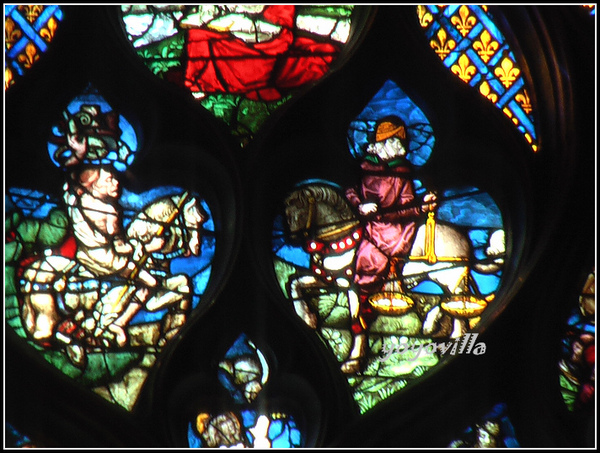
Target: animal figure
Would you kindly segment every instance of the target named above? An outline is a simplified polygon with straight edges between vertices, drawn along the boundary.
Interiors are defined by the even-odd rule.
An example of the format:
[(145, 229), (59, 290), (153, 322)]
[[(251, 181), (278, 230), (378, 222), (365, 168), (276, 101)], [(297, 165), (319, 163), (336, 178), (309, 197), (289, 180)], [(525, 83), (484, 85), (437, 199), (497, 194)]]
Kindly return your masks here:
[[(330, 287), (335, 284), (346, 292), (349, 308), (349, 314), (352, 319), (356, 319), (359, 313), (359, 300), (353, 284), (354, 271), (353, 267), (357, 243), (362, 238), (359, 223), (345, 198), (332, 188), (325, 185), (308, 185), (291, 193), (284, 202), (291, 239), (301, 241), (304, 248), (310, 255), (311, 273), (299, 276), (290, 282), (290, 292), (296, 312), (311, 328), (317, 329), (317, 317), (310, 309), (304, 299), (303, 291), (307, 288), (321, 288)], [(360, 357), (364, 350), (365, 337), (356, 335), (353, 338), (353, 345), (347, 361)], [(342, 370), (347, 370), (343, 363)]]
[[(337, 286), (347, 292), (351, 318), (358, 315), (358, 299), (353, 282), (353, 268), (357, 245), (362, 236), (361, 225), (345, 198), (333, 186), (310, 184), (295, 190), (285, 201), (287, 220), (291, 238), (302, 241), (304, 248), (310, 255), (311, 270), (310, 274), (296, 276), (290, 283), (290, 293), (297, 314), (312, 328), (317, 328), (317, 317), (310, 309), (303, 298), (303, 292), (308, 288)], [(465, 235), (451, 225), (435, 222), (434, 213), (430, 213), (427, 221), (418, 227), (408, 259), (402, 269), (402, 275), (397, 276), (409, 290), (428, 278), (443, 288), (446, 300), (428, 313), (423, 328), (423, 334), (431, 334), (443, 315), (450, 315), (454, 319), (453, 337), (462, 335), (468, 329), (465, 319), (475, 316), (486, 308), (487, 302), (474, 297), (470, 272), (472, 268), (485, 273), (496, 272), (504, 262), (504, 230), (498, 230), (492, 234), (487, 252), (492, 261), (473, 262), (472, 247)], [(349, 360), (359, 354), (359, 343), (363, 340), (355, 338)]]
[(443, 316), (448, 315), (452, 318), (452, 326), (451, 338), (460, 337), (468, 331), (469, 326), (468, 319), (477, 317), (487, 308), (487, 301), (476, 296), (470, 272), (474, 269), (482, 273), (496, 273), (504, 263), (505, 245), (504, 231), (500, 229), (493, 232), (490, 237), (486, 255), (489, 259), (484, 261), (475, 261), (472, 257), (471, 245), (464, 235), (451, 226), (432, 222), (433, 214), (430, 212), (428, 221), (418, 229), (408, 262), (404, 266), (402, 277), (407, 288), (412, 289), (423, 280), (428, 279), (438, 284), (444, 291), (444, 300), (429, 311), (423, 324), (423, 333), (430, 336), (438, 326)]
[[(115, 342), (121, 347), (126, 324), (141, 308), (152, 311), (168, 308), (170, 312), (165, 316), (163, 332), (165, 339), (171, 338), (184, 323), (190, 303), (190, 284), (186, 274), (169, 276), (169, 261), (178, 256), (200, 255), (200, 227), (206, 218), (196, 198), (186, 193), (160, 199), (150, 204), (133, 219), (127, 230), (128, 239), (135, 245), (135, 260), (139, 267), (160, 278), (161, 284), (149, 289), (149, 296), (142, 307), (132, 301), (135, 289), (128, 281), (116, 276), (101, 279), (80, 263), (70, 258), (54, 254), (48, 249), (44, 257), (33, 262), (24, 269), (20, 284), (22, 299), (21, 314), (24, 328), (33, 339), (44, 345), (61, 344), (74, 346), (69, 350), (76, 362), (82, 356), (82, 347), (75, 347), (80, 344), (91, 346), (112, 346)], [(150, 254), (144, 252), (144, 245), (160, 236), (165, 240), (161, 249)]]

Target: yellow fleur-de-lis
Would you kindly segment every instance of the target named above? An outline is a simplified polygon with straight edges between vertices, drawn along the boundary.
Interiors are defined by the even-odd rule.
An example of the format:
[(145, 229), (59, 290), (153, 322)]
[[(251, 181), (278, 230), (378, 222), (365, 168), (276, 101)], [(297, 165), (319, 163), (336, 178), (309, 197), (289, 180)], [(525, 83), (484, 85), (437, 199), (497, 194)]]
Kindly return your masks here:
[(538, 148), (537, 144), (535, 143), (533, 139), (529, 133), (525, 133), (524, 136), (527, 141), (531, 146), (533, 151), (536, 152), (537, 152)]
[(494, 54), (495, 54), (499, 47), (499, 43), (493, 39), (488, 31), (484, 29), (482, 33), (479, 38), (479, 41), (475, 41), (473, 44), (473, 48), (478, 54), (484, 63), (487, 63)]
[(518, 126), (519, 122), (518, 118), (515, 117), (509, 107), (504, 107), (502, 111), (512, 122), (515, 126)]
[(462, 5), (459, 9), (459, 16), (454, 16), (451, 18), (451, 22), (461, 34), (463, 37), (467, 35), (476, 23), (477, 21), (476, 17), (470, 15), (470, 8), (466, 5)]
[(21, 5), (17, 8), (20, 12), (24, 13), (25, 17), (28, 22), (33, 23), (39, 16), (46, 6), (42, 5)]
[(54, 17), (51, 17), (46, 24), (47, 28), (42, 28), (39, 33), (42, 38), (47, 42), (50, 42), (53, 38), (56, 30), (58, 26), (58, 22), (56, 21)]
[(437, 41), (434, 39), (430, 41), (430, 45), (437, 55), (443, 60), (447, 57), (447, 56), (456, 46), (456, 42), (451, 39), (448, 40), (446, 32), (442, 27), (437, 34)]
[(524, 111), (528, 114), (532, 112), (532, 107), (530, 99), (528, 94), (526, 90), (524, 89), (523, 91), (515, 96), (515, 100), (519, 103)]
[(5, 92), (14, 82), (12, 70), (8, 67), (6, 67), (5, 70)]
[(418, 5), (417, 8), (417, 13), (421, 27), (426, 28), (433, 21), (433, 17), (426, 6), (424, 5)]
[(31, 42), (26, 45), (25, 53), (18, 56), (18, 61), (23, 64), (24, 68), (30, 68), (33, 64), (33, 63), (39, 59), (39, 56), (37, 52), (37, 49)]
[(9, 16), (5, 20), (5, 47), (7, 50), (11, 48), (22, 35), (22, 31), (17, 27), (13, 20)]
[(481, 94), (495, 104), (498, 100), (498, 95), (495, 93), (491, 91), (491, 87), (487, 81), (484, 81), (480, 84), (479, 88), (480, 94)]
[(466, 54), (462, 54), (458, 61), (458, 65), (453, 65), (451, 68), (451, 72), (455, 74), (459, 77), (464, 81), (468, 83), (471, 79), (473, 75), (477, 72), (475, 66), (471, 65), (469, 59)]
[(514, 82), (519, 75), (521, 71), (516, 67), (515, 67), (513, 62), (510, 58), (506, 57), (501, 61), (501, 67), (497, 67), (494, 72), (494, 73), (499, 79), (506, 88), (510, 87)]

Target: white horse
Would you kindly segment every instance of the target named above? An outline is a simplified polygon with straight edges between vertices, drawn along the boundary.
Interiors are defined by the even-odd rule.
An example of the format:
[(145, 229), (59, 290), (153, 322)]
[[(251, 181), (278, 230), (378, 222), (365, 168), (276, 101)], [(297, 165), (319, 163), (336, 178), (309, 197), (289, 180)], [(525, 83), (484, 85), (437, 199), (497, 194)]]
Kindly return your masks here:
[[(351, 320), (356, 320), (359, 314), (359, 299), (353, 284), (354, 271), (353, 267), (358, 241), (360, 240), (359, 223), (345, 198), (327, 185), (308, 185), (291, 193), (285, 200), (286, 215), (291, 237), (302, 242), (304, 248), (310, 255), (311, 274), (299, 275), (290, 282), (290, 294), (297, 314), (313, 329), (317, 328), (317, 317), (308, 306), (304, 298), (304, 291), (308, 288), (326, 288), (335, 285), (345, 291), (349, 306), (349, 313)], [(342, 366), (343, 372), (350, 372), (350, 363), (363, 354), (366, 339), (363, 333), (353, 336), (353, 345), (347, 361)]]
[[(141, 309), (155, 311), (166, 308), (170, 309), (164, 324), (164, 332), (168, 338), (172, 337), (185, 321), (191, 297), (188, 277), (184, 274), (169, 276), (169, 261), (176, 256), (200, 255), (200, 227), (206, 219), (197, 199), (186, 193), (160, 199), (150, 204), (134, 218), (127, 229), (127, 238), (135, 245), (134, 260), (138, 266), (133, 273), (144, 271), (160, 277), (162, 283), (153, 288), (147, 288), (148, 296), (142, 305), (133, 299), (137, 289), (130, 282), (116, 276), (100, 277), (75, 260), (54, 254), (48, 249), (44, 257), (25, 267), (20, 283), (20, 288), (23, 302), (21, 310), (23, 326), (33, 339), (43, 344), (59, 340), (60, 344), (72, 344), (82, 342), (97, 344), (96, 338), (104, 338), (103, 343), (123, 346), (127, 340), (125, 330), (129, 321)], [(163, 237), (163, 244), (161, 249), (151, 254), (145, 252), (145, 245), (157, 237)]]
[[(452, 319), (451, 338), (457, 338), (465, 334), (469, 329), (469, 319), (477, 318), (487, 307), (487, 301), (473, 294), (472, 269), (484, 274), (497, 272), (503, 266), (506, 249), (504, 229), (497, 229), (490, 235), (486, 252), (487, 260), (473, 262), (470, 250), (471, 246), (464, 236), (450, 226), (436, 223), (434, 233), (427, 225), (419, 227), (409, 259), (403, 271), (403, 277), (407, 287), (412, 288), (427, 278), (436, 283), (444, 290), (444, 300), (429, 311), (423, 324), (423, 333), (427, 335), (432, 334), (438, 326), (444, 315), (449, 315)], [(466, 252), (457, 256), (452, 254), (462, 250)]]
[[(324, 287), (335, 285), (347, 292), (351, 319), (358, 315), (358, 298), (352, 282), (354, 273), (354, 260), (360, 235), (360, 224), (346, 199), (332, 187), (327, 185), (307, 185), (292, 192), (285, 202), (287, 220), (291, 237), (304, 241), (304, 247), (310, 253), (311, 273), (297, 276), (290, 282), (290, 293), (297, 314), (312, 328), (317, 328), (317, 319), (304, 300), (303, 293), (307, 288)], [(425, 319), (423, 333), (430, 334), (445, 313), (454, 319), (453, 337), (461, 335), (466, 331), (465, 319), (485, 309), (486, 302), (477, 299), (472, 293), (470, 274), (471, 269), (487, 273), (496, 272), (504, 262), (504, 230), (497, 230), (492, 234), (487, 252), (490, 261), (473, 262), (472, 247), (468, 239), (457, 228), (436, 222), (433, 213), (429, 213), (428, 221), (418, 227), (411, 250), (402, 270), (401, 280), (406, 288), (413, 288), (426, 279), (432, 280), (444, 290), (446, 300), (432, 309)], [(358, 354), (363, 339), (355, 337), (349, 360)]]

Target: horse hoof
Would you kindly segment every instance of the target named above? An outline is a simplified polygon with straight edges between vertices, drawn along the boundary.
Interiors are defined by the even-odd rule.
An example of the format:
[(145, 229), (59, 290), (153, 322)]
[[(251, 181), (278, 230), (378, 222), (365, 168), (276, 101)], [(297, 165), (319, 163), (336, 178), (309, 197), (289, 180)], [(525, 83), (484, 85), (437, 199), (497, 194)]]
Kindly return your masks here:
[(123, 347), (127, 345), (128, 341), (128, 339), (124, 329), (122, 327), (115, 324), (110, 324), (112, 325), (109, 325), (108, 329), (114, 334), (116, 343), (118, 347)]
[(77, 345), (66, 345), (66, 351), (67, 355), (72, 364), (78, 368), (83, 369), (87, 364), (87, 356), (85, 350), (81, 346)]
[(303, 319), (308, 326), (312, 329), (316, 329), (318, 325), (318, 320), (315, 314), (310, 314), (303, 318)]
[(363, 367), (363, 359), (359, 358), (355, 358), (353, 359), (349, 359), (344, 362), (341, 367), (341, 371), (346, 374), (352, 374), (361, 372)]

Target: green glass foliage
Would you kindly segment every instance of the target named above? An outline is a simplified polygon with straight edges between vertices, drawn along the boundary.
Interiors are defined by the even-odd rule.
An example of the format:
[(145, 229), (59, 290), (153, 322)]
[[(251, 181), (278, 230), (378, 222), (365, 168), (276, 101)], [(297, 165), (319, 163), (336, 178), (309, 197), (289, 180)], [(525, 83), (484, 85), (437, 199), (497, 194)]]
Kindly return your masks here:
[(592, 407), (595, 391), (595, 270), (588, 277), (580, 294), (578, 307), (574, 309), (567, 322), (567, 329), (561, 345), (561, 358), (558, 365), (560, 370), (559, 379), (563, 399), (569, 411), (582, 411)]
[(349, 151), (357, 160), (360, 177), (353, 187), (342, 187), (334, 181), (314, 179), (298, 182), (283, 201), (280, 215), (275, 219), (273, 234), (274, 266), (279, 284), (298, 316), (325, 341), (346, 377), (360, 411), (364, 413), (457, 354), (484, 354), (486, 346), (470, 332), (480, 324), (482, 314), (492, 306), (501, 280), (506, 249), (502, 215), (495, 202), (488, 194), (474, 187), (445, 187), (432, 194), (412, 173), (414, 169), (423, 166), (434, 151), (434, 133), (425, 115), (395, 83), (388, 80), (348, 128)]
[(228, 125), (242, 147), (246, 146), (269, 116), (301, 89), (316, 82), (328, 72), (350, 35), (354, 5), (197, 5), (122, 5), (121, 10), (127, 36), (136, 53), (156, 76), (190, 91), (203, 107)]
[(49, 157), (56, 166), (64, 169), (64, 180), (56, 182), (63, 195), (50, 195), (26, 188), (9, 187), (5, 197), (5, 315), (8, 326), (44, 359), (74, 381), (127, 410), (133, 410), (147, 377), (167, 344), (176, 338), (191, 314), (199, 305), (210, 277), (215, 247), (215, 232), (209, 206), (195, 193), (173, 186), (155, 187), (141, 193), (132, 192), (122, 185), (123, 173), (134, 160), (137, 149), (137, 137), (130, 123), (115, 112), (91, 85), (67, 106), (58, 125), (53, 128), (48, 144)]

